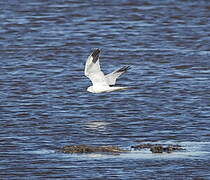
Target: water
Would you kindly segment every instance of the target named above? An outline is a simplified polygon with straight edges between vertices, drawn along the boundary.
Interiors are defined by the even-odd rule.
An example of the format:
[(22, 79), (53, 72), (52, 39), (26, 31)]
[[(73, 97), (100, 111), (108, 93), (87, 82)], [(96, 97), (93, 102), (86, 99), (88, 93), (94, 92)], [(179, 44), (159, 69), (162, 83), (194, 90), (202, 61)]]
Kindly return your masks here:
[[(33, 0), (0, 1), (0, 111), (0, 179), (97, 179), (190, 179), (199, 178), (210, 179), (210, 151), (210, 50), (210, 1), (199, 1), (187, 0), (183, 1), (167, 0), (152, 1), (148, 0), (140, 1), (117, 0), (109, 1)], [(131, 90), (100, 94), (92, 94), (85, 91), (91, 83), (83, 74), (85, 60), (93, 48), (102, 48), (101, 58), (102, 68), (106, 73), (124, 65), (129, 65), (133, 68), (119, 79), (118, 84), (137, 88)], [(79, 155), (68, 155), (56, 152), (60, 147), (71, 144), (108, 145), (117, 145), (125, 149), (142, 142), (159, 143), (171, 143), (183, 145), (187, 150), (170, 154), (152, 154), (148, 151), (125, 153), (116, 156), (99, 154)]]

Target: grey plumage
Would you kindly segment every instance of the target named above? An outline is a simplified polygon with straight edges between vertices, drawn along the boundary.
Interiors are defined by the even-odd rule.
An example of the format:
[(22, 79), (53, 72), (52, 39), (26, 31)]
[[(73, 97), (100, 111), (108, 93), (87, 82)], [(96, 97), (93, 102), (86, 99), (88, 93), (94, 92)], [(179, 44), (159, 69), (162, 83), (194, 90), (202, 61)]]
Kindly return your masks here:
[(123, 66), (123, 67), (114, 71), (113, 72), (106, 75), (105, 74), (106, 82), (110, 85), (115, 85), (116, 83), (117, 78), (124, 73), (129, 69), (130, 69), (130, 66)]

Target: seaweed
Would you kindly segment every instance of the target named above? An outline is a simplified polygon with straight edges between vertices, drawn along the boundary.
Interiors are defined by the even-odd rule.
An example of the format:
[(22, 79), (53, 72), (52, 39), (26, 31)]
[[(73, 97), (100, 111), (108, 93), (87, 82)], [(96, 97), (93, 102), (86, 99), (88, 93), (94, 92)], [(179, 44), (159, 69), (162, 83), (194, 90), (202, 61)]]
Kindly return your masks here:
[(141, 144), (133, 146), (130, 147), (136, 150), (147, 149), (151, 149), (149, 150), (153, 153), (161, 153), (165, 152), (170, 153), (174, 151), (178, 151), (185, 150), (184, 148), (179, 145), (171, 145), (173, 144), (168, 145), (162, 144), (152, 144), (146, 143), (148, 144)]
[(60, 149), (61, 152), (66, 153), (71, 153), (69, 154), (78, 153), (117, 153), (128, 152), (128, 150), (122, 149), (116, 146), (98, 146), (82, 145), (68, 145), (70, 146), (65, 146)]

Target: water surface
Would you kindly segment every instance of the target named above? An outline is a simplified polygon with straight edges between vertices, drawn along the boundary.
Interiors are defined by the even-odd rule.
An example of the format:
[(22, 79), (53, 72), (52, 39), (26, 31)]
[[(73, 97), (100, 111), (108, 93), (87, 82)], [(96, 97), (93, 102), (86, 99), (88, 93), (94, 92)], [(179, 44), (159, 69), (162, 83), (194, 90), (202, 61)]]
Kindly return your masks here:
[[(183, 1), (167, 0), (152, 1), (148, 0), (138, 1), (118, 0), (108, 1), (36, 0), (0, 1), (0, 4), (0, 141), (0, 175), (1, 179), (45, 179), (49, 178), (66, 179), (140, 179), (177, 179), (210, 178), (209, 158), (210, 138), (210, 32), (210, 1), (201, 1), (187, 0)], [(101, 60), (102, 68), (106, 74), (120, 66), (129, 65), (133, 67), (117, 82), (121, 85), (135, 87), (133, 90), (99, 94), (93, 94), (86, 92), (86, 88), (92, 84), (83, 74), (85, 60), (93, 48), (102, 48)], [(126, 153), (116, 156), (110, 156), (97, 154), (83, 155), (68, 155), (57, 152), (58, 148), (70, 144), (109, 145), (117, 145), (125, 149), (142, 142), (163, 143), (173, 143), (185, 146), (188, 151), (171, 154), (152, 154), (148, 151)]]

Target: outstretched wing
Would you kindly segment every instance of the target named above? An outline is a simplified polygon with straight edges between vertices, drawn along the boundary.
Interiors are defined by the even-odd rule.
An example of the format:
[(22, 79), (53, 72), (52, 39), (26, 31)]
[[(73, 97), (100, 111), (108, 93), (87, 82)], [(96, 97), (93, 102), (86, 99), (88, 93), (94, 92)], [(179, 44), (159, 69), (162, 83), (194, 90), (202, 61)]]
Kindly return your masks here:
[(108, 86), (108, 85), (105, 78), (104, 73), (101, 71), (99, 61), (99, 57), (100, 51), (99, 49), (95, 49), (89, 56), (87, 59), (85, 67), (85, 76), (87, 76), (91, 81), (94, 86)]
[(121, 68), (116, 70), (111, 73), (106, 75), (105, 77), (107, 84), (111, 85), (115, 85), (116, 81), (117, 78), (124, 73), (129, 69), (130, 69), (130, 66), (125, 66)]

